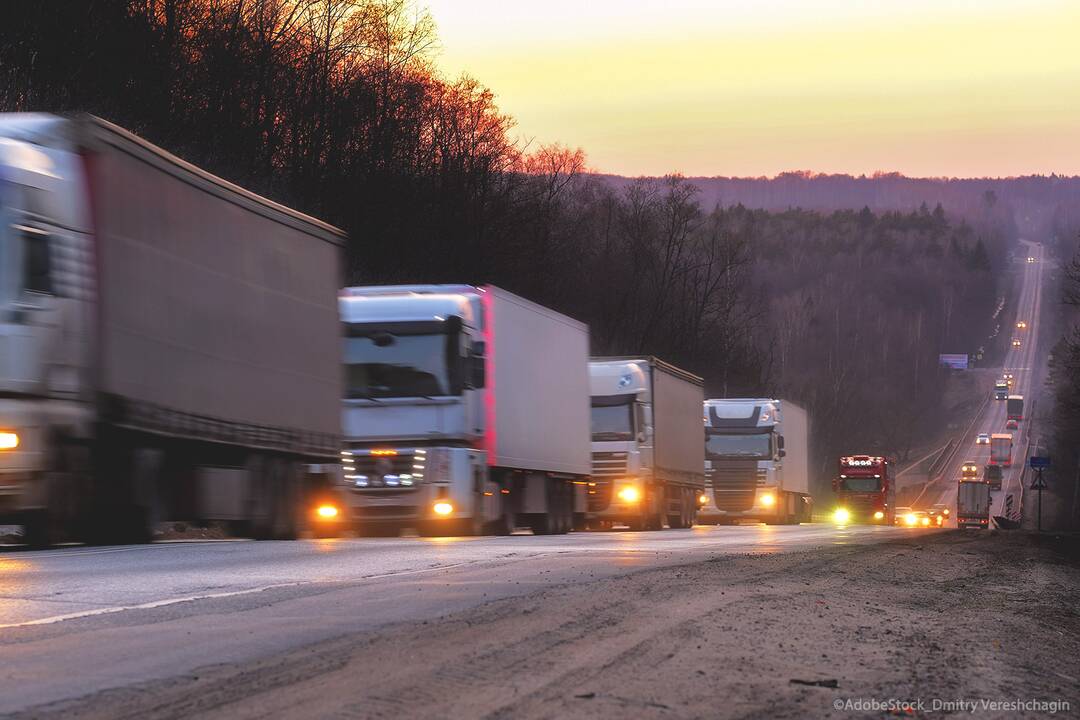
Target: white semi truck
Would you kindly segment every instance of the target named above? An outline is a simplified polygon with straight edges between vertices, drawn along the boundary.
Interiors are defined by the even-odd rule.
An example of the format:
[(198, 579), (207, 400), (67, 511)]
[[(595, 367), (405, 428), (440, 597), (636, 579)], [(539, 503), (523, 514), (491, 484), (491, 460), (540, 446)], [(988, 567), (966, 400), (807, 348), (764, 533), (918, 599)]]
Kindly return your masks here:
[(704, 402), (706, 488), (703, 502), (698, 510), (698, 521), (706, 523), (730, 523), (741, 519), (781, 524), (810, 521), (812, 512), (812, 497), (809, 491), (808, 433), (809, 423), (806, 411), (790, 401), (764, 398), (745, 399), (711, 399)]
[(602, 527), (621, 522), (634, 529), (663, 529), (665, 522), (672, 528), (688, 528), (693, 525), (698, 499), (703, 490), (704, 454), (700, 414), (703, 398), (703, 379), (653, 357), (625, 357), (621, 358), (595, 358), (590, 364), (592, 411), (592, 478), (588, 487), (588, 523)]
[[(128, 542), (149, 540), (158, 520), (223, 520), (259, 538), (295, 538), (313, 494), (334, 494), (340, 447), (341, 365), (333, 359), (341, 345), (336, 300), (344, 235), (339, 230), (213, 176), (98, 118), (0, 114), (0, 438), (0, 523), (23, 524), (28, 542), (42, 546), (61, 540)], [(335, 508), (327, 507), (318, 517), (332, 517)]]
[(340, 295), (340, 311), (345, 331), (344, 481), (352, 518), (363, 534), (395, 534), (408, 525), (425, 535), (508, 533), (522, 525), (539, 534), (564, 533), (585, 520), (587, 479), (590, 474), (588, 332), (586, 325), (493, 286), (424, 285), (349, 288)]

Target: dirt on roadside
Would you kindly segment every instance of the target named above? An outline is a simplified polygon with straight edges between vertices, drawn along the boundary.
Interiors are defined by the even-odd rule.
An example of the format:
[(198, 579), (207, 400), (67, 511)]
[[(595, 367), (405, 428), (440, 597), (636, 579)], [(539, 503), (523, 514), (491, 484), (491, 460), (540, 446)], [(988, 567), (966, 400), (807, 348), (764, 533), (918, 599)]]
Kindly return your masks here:
[[(1036, 538), (1024, 534), (951, 532), (913, 536), (906, 541), (870, 546), (839, 546), (824, 551), (717, 557), (711, 561), (546, 590), (527, 597), (494, 602), (464, 613), (326, 642), (256, 663), (213, 667), (173, 680), (106, 692), (27, 713), (33, 717), (424, 718), (647, 718), (939, 716), (1044, 717), (1053, 702), (1058, 716), (1080, 714), (1080, 538)], [(934, 701), (1007, 702), (1015, 704), (946, 710)]]

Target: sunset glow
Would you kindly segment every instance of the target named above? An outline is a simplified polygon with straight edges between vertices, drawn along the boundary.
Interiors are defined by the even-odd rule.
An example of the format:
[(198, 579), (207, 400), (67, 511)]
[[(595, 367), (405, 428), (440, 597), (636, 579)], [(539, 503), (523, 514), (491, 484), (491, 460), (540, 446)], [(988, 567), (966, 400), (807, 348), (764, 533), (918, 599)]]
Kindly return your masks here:
[(634, 175), (678, 171), (690, 175), (770, 175), (790, 169), (860, 173), (884, 170), (922, 176), (1080, 173), (1080, 3), (1039, 0), (918, 0), (863, 2), (784, 0), (661, 3), (628, 0), (585, 3), (555, 0), (540, 5), (483, 0), (433, 0), (427, 4), (438, 26), (442, 49), (438, 64), (450, 75), (468, 72), (495, 91), (500, 106), (517, 120), (519, 134), (538, 143), (558, 142), (585, 149), (591, 165), (600, 171)]

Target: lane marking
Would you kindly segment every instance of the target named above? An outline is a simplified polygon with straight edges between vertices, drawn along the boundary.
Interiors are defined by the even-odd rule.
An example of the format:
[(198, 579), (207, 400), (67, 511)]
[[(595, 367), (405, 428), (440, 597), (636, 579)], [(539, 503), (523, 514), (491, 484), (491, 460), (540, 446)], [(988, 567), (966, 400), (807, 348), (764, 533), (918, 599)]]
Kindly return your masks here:
[(151, 609), (200, 600), (233, 597), (264, 592), (268, 590), (310, 584), (316, 581), (300, 581), (296, 582), (274, 584), (241, 590), (172, 598), (133, 605), (108, 607), (65, 614), (14, 623), (0, 624), (1, 629), (53, 624), (69, 620), (117, 613), (130, 610)]

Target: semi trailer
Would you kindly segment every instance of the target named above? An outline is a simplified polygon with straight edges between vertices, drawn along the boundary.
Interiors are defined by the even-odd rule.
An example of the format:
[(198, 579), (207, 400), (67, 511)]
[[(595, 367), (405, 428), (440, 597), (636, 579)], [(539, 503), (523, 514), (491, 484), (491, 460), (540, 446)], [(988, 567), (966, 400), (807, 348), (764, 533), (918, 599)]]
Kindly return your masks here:
[(706, 489), (698, 511), (698, 521), (706, 523), (730, 523), (741, 519), (771, 523), (797, 523), (811, 520), (812, 500), (809, 489), (808, 445), (809, 421), (805, 410), (790, 401), (762, 398), (758, 399), (709, 399), (704, 402)]
[(521, 526), (540, 534), (564, 533), (584, 523), (590, 462), (589, 339), (587, 325), (493, 286), (443, 285), (349, 287), (340, 295), (345, 367), (343, 481), (351, 519), (362, 534), (395, 534), (410, 526), (423, 535), (509, 533)]
[(329, 505), (316, 514), (311, 502), (336, 498), (340, 426), (341, 368), (335, 360), (341, 339), (336, 306), (344, 234), (331, 226), (228, 183), (99, 118), (31, 114), (0, 115), (0, 429), (7, 440), (0, 451), (0, 522), (23, 524), (28, 542), (41, 546), (62, 540), (146, 542), (160, 520), (226, 521), (236, 530), (261, 538), (293, 538), (305, 522), (331, 523), (337, 509)]
[(702, 442), (701, 408), (704, 399), (703, 379), (653, 357), (623, 357), (619, 358), (595, 358), (589, 363), (591, 389), (592, 477), (588, 485), (587, 523), (602, 527), (621, 522), (633, 529), (662, 529), (665, 523), (673, 528), (690, 528), (694, 522), (696, 508), (704, 487), (704, 448)]
[(990, 486), (985, 480), (977, 479), (970, 479), (961, 477), (958, 483), (957, 496), (957, 510), (956, 515), (957, 525), (959, 529), (972, 528), (980, 529), (989, 527), (990, 496)]

